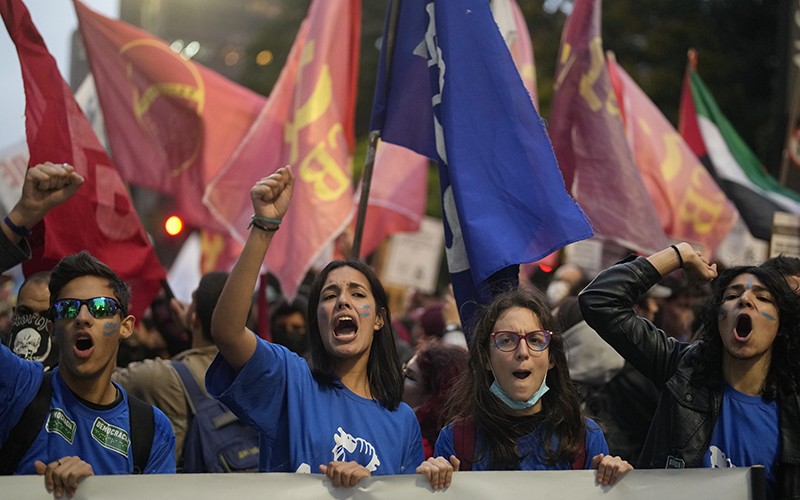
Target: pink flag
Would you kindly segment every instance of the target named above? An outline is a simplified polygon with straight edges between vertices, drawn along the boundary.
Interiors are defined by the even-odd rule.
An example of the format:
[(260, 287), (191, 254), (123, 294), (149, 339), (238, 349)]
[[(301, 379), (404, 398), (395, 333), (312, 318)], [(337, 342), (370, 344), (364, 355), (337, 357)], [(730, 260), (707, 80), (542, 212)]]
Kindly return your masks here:
[(207, 188), (204, 201), (217, 218), (225, 224), (237, 239), (244, 241), (252, 212), (249, 189), (261, 178), (269, 175), (286, 164), (292, 165), (297, 179), (290, 208), (271, 244), (265, 262), (269, 270), (278, 277), (287, 296), (292, 298), (310, 266), (350, 222), (354, 211), (352, 195), (351, 157), (354, 146), (354, 117), (360, 37), (360, 0), (314, 0), (298, 34), (287, 61), (266, 105), (248, 134), (231, 159)]
[(627, 143), (618, 105), (609, 78), (600, 36), (601, 0), (575, 0), (573, 11), (567, 20), (562, 36), (549, 129), (551, 140), (566, 186), (599, 231), (598, 237), (611, 240), (624, 247), (648, 254), (662, 249), (668, 245), (657, 212), (651, 200)]
[(539, 109), (536, 74), (533, 49), (530, 36), (525, 19), (519, 6), (515, 0), (492, 0), (492, 10), (494, 17), (510, 51), (514, 62), (537, 110)]
[(738, 212), (673, 126), (624, 70), (613, 58), (609, 56), (608, 63), (611, 81), (620, 104), (630, 146), (651, 198), (659, 214), (663, 229), (671, 238), (703, 244), (709, 256), (731, 230), (738, 217)]
[(429, 163), (427, 158), (403, 147), (381, 141), (377, 149), (373, 175), (361, 247), (360, 256), (369, 256), (385, 238), (397, 232), (417, 232), (425, 212)]

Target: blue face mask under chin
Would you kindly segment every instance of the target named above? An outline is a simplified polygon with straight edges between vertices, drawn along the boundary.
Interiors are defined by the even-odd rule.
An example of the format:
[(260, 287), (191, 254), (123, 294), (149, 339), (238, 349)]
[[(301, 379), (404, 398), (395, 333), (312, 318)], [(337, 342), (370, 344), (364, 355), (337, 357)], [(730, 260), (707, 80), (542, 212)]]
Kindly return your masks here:
[(490, 387), (490, 391), (507, 406), (513, 410), (523, 410), (534, 406), (549, 389), (546, 383), (546, 372), (541, 384), (537, 391), (531, 398), (526, 401), (518, 401), (513, 399), (507, 394), (505, 392), (497, 381), (496, 378)]

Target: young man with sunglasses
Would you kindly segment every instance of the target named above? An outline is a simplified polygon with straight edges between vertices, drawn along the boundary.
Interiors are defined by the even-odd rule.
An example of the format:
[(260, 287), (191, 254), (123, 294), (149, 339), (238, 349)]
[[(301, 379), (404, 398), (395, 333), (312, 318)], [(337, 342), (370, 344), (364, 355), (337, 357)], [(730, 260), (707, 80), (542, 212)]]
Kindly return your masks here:
[[(59, 366), (50, 373), (43, 373), (41, 364), (20, 359), (4, 347), (0, 348), (0, 363), (3, 367), (0, 384), (0, 462), (4, 464), (17, 447), (25, 450), (15, 467), (5, 473), (44, 475), (47, 488), (59, 499), (65, 491), (71, 497), (81, 478), (95, 474), (146, 473), (175, 473), (174, 450), (175, 440), (169, 420), (158, 409), (153, 409), (152, 421), (143, 423), (139, 428), (149, 427), (152, 431), (149, 454), (142, 471), (136, 471), (135, 457), (138, 449), (131, 414), (140, 402), (130, 401), (125, 391), (111, 381), (120, 340), (131, 335), (135, 319), (127, 311), (130, 294), (128, 286), (107, 266), (84, 251), (65, 257), (53, 270), (49, 286), (53, 337), (60, 348)], [(36, 419), (26, 417), (30, 404), (43, 386), (43, 377), (51, 377), (52, 393), (46, 418), (43, 423), (33, 423)], [(34, 440), (25, 447), (16, 442), (15, 436), (23, 434), (32, 426), (39, 426)]]

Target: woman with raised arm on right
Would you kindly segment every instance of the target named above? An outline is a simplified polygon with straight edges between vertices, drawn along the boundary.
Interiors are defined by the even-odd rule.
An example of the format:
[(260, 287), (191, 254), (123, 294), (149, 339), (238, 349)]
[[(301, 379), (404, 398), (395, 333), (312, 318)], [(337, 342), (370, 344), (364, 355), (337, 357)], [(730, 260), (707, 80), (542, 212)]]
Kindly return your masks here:
[(390, 326), (391, 321), (386, 294), (375, 274), (365, 265), (357, 261), (333, 261), (315, 278), (309, 297), (309, 329), (312, 357), (311, 367), (302, 359), (284, 347), (260, 340), (245, 327), (251, 296), (269, 244), (287, 210), (295, 180), (289, 166), (258, 182), (250, 191), (254, 211), (253, 228), (221, 295), (212, 320), (212, 333), (220, 352), (206, 373), (206, 383), (209, 393), (218, 398), (240, 418), (261, 432), (260, 470), (264, 472), (323, 472), (338, 486), (353, 486), (366, 476), (411, 473), (424, 458), (419, 426), (412, 410), (402, 402), (403, 378)]

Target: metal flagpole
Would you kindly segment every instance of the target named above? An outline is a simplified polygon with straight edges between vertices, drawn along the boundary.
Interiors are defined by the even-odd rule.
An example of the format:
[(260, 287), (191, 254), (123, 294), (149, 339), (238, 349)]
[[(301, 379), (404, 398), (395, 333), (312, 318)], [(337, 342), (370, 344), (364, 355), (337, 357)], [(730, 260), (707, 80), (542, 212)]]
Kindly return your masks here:
[[(357, 216), (354, 238), (350, 258), (359, 259), (368, 202), (377, 147), (381, 133), (380, 129), (370, 132), (365, 164), (361, 180), (361, 194)], [(385, 63), (386, 78), (387, 86), (390, 82), (390, 76), (400, 10), (401, 0), (392, 0), (389, 7), (389, 17), (385, 37), (386, 44)]]

